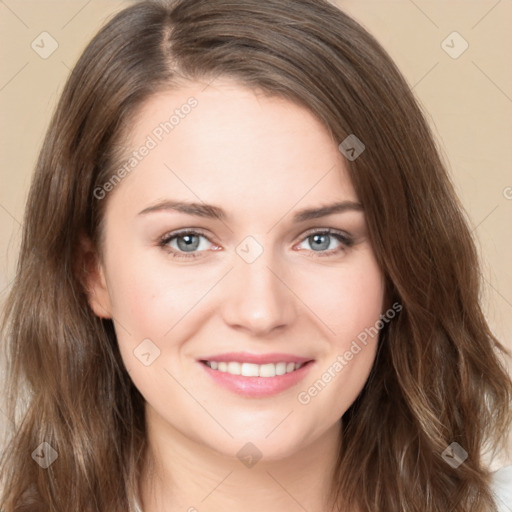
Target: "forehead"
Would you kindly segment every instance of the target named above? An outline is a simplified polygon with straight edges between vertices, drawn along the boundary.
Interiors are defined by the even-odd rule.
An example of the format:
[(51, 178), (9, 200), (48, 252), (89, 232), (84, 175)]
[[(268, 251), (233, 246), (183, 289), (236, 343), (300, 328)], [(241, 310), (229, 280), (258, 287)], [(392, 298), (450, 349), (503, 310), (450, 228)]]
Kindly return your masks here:
[[(302, 206), (307, 206), (307, 200), (328, 202), (341, 199), (357, 201), (343, 158), (327, 129), (309, 110), (281, 97), (269, 96), (227, 80), (218, 80), (209, 85), (193, 83), (179, 89), (155, 94), (138, 109), (126, 133), (124, 162), (134, 159), (134, 151), (139, 153), (136, 164), (119, 185), (115, 195), (122, 195), (134, 207), (144, 206), (145, 202), (165, 197), (218, 204), (235, 203), (249, 210), (266, 206), (283, 210), (301, 199)], [(145, 146), (151, 149), (139, 151)]]

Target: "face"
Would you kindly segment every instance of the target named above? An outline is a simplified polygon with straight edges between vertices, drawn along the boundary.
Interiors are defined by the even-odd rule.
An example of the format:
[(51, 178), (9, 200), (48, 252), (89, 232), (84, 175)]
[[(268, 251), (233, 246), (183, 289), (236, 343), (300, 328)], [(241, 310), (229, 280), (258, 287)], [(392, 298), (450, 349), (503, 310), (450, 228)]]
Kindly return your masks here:
[(172, 433), (232, 457), (250, 441), (269, 459), (288, 456), (336, 429), (341, 417), (363, 388), (376, 353), (377, 336), (364, 335), (377, 324), (383, 309), (384, 281), (368, 238), (365, 218), (345, 167), (344, 158), (324, 126), (307, 110), (284, 99), (266, 96), (226, 80), (208, 86), (192, 84), (180, 90), (156, 94), (139, 111), (125, 144), (133, 161), (96, 195), (107, 202), (102, 257), (90, 284), (90, 304), (98, 316), (113, 318), (121, 354), (133, 382), (145, 398), (148, 417)]

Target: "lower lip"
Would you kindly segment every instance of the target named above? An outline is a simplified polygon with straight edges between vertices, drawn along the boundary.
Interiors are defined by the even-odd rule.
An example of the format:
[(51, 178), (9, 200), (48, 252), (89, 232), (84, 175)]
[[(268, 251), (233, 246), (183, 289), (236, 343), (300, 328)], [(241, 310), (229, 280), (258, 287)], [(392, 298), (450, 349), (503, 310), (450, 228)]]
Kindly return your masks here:
[(262, 397), (273, 396), (290, 388), (297, 384), (305, 377), (314, 361), (309, 361), (297, 370), (286, 374), (273, 377), (247, 377), (240, 375), (235, 375), (225, 372), (214, 370), (202, 362), (199, 363), (206, 372), (215, 382), (234, 393), (248, 397)]

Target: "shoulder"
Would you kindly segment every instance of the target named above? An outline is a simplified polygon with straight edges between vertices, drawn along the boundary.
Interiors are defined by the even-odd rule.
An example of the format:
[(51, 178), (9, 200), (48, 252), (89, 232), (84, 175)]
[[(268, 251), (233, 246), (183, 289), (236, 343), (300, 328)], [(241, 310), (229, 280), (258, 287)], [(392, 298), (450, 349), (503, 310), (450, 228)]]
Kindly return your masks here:
[(503, 467), (492, 473), (492, 479), (491, 486), (494, 494), (497, 507), (499, 512), (512, 512), (512, 464)]

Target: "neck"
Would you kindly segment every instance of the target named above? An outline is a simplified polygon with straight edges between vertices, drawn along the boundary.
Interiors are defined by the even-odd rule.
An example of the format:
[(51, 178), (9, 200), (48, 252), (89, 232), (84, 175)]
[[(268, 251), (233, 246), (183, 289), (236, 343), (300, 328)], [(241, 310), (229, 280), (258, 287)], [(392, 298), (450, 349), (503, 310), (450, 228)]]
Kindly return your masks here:
[(229, 456), (190, 439), (163, 420), (150, 406), (146, 405), (146, 416), (148, 447), (140, 483), (141, 506), (144, 512), (212, 512), (221, 510), (225, 512), (238, 511), (243, 506), (245, 512), (258, 512), (263, 509), (267, 512), (295, 511), (324, 512), (332, 509), (332, 481), (340, 445), (340, 422), (316, 439), (312, 444), (302, 447), (289, 457), (277, 460), (267, 460), (264, 456), (253, 465), (248, 458), (245, 464), (235, 456)]

